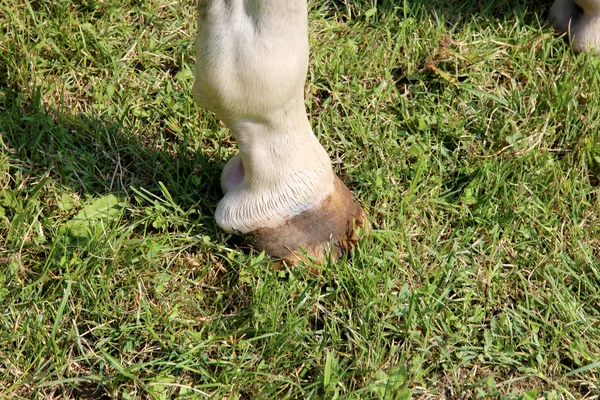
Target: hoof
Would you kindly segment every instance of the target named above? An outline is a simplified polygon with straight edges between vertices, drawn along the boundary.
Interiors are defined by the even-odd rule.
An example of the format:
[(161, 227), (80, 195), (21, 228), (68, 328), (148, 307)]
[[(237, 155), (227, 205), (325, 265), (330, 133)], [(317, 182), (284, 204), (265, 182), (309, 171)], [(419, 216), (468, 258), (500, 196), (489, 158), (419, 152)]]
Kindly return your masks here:
[(247, 243), (258, 251), (265, 251), (270, 257), (282, 260), (292, 264), (310, 257), (323, 259), (330, 255), (332, 259), (338, 259), (346, 252), (352, 249), (357, 244), (356, 228), (365, 226), (365, 214), (361, 206), (347, 187), (339, 178), (335, 175), (333, 192), (315, 207), (289, 218), (284, 224), (273, 228), (263, 228), (252, 231), (244, 236)]

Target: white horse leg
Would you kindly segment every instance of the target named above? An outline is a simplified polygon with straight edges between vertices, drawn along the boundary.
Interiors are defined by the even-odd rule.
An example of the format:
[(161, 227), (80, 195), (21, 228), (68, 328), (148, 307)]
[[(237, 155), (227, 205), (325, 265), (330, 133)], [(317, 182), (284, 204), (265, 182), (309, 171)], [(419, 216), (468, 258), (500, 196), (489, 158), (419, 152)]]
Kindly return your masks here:
[(308, 64), (307, 0), (199, 0), (196, 76), (193, 92), (196, 101), (200, 106), (213, 112), (229, 127), (241, 151), (227, 163), (221, 178), (224, 197), (217, 206), (215, 220), (225, 231), (245, 236), (257, 250), (264, 250), (271, 256), (293, 261), (302, 250), (320, 258), (330, 249), (337, 255), (352, 244), (354, 227), (363, 223), (364, 215), (361, 207), (346, 187), (334, 174), (327, 154), (314, 135), (309, 124), (304, 105), (303, 90)]
[(600, 0), (555, 0), (550, 10), (550, 18), (554, 20), (556, 29), (562, 33), (568, 33), (573, 47), (576, 52), (587, 52), (600, 53)]
[(571, 31), (572, 43), (574, 50), (580, 52), (600, 53), (600, 0), (577, 0), (576, 2), (583, 11), (583, 15), (579, 19)]

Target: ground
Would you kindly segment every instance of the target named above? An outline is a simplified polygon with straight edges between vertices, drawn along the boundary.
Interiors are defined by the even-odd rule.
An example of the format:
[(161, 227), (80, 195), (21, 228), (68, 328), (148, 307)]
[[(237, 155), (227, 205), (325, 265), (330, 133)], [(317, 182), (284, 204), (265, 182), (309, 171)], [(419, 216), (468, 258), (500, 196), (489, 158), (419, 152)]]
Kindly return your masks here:
[(599, 59), (573, 53), (564, 39), (555, 36), (546, 20), (548, 2), (496, 0), (366, 1), (312, 1), (310, 13), (311, 60), (306, 88), (307, 108), (315, 133), (333, 160), (335, 170), (362, 201), (372, 224), (350, 259), (288, 268), (249, 251), (216, 227), (212, 213), (220, 197), (219, 172), (236, 150), (228, 131), (212, 115), (197, 108), (192, 99), (195, 24), (193, 2), (92, 0), (18, 1), (0, 3), (0, 301), (0, 398), (29, 399), (313, 398), (416, 399), (504, 398), (509, 399), (592, 399), (600, 395), (600, 160)]

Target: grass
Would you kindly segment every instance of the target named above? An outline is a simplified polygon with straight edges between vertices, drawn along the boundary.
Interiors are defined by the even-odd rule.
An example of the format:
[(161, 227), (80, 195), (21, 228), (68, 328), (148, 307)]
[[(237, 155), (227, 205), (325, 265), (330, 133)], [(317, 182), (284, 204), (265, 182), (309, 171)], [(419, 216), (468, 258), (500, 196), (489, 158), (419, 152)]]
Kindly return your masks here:
[(546, 19), (548, 3), (540, 1), (416, 1), (312, 2), (310, 15), (311, 61), (306, 88), (308, 110), (314, 130), (332, 158), (336, 171), (363, 202), (372, 222), (372, 231), (362, 239), (352, 258), (319, 266), (316, 276), (301, 267), (279, 269), (263, 255), (244, 252), (213, 221), (220, 169), (236, 148), (229, 134), (213, 116), (192, 104), (194, 7), (186, 2), (90, 0), (19, 1), (0, 3), (0, 302), (0, 398), (29, 399), (305, 398), (418, 399), (498, 398), (507, 399), (591, 399), (600, 396), (600, 154), (599, 127), (600, 59), (573, 53), (563, 39), (554, 36)]

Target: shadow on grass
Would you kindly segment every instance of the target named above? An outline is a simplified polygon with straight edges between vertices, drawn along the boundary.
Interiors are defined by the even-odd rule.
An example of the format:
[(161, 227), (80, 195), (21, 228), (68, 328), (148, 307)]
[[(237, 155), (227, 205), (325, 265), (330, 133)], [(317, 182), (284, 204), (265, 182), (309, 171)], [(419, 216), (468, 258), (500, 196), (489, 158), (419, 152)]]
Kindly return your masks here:
[(124, 126), (124, 122), (86, 114), (72, 114), (66, 109), (44, 109), (41, 104), (39, 88), (29, 95), (7, 89), (0, 92), (0, 106), (4, 115), (0, 120), (3, 143), (8, 150), (12, 169), (11, 174), (18, 173), (22, 182), (38, 179), (42, 173), (46, 173), (66, 188), (84, 197), (95, 197), (110, 193), (126, 193), (131, 197), (133, 187), (160, 196), (163, 184), (176, 203), (184, 209), (195, 208), (206, 221), (200, 229), (213, 237), (217, 228), (213, 221), (214, 208), (220, 197), (219, 180), (222, 160), (217, 159), (208, 151), (192, 151), (188, 145), (191, 133), (182, 138), (177, 137), (166, 129), (155, 137), (142, 137)]
[[(496, 20), (503, 20), (514, 15), (521, 21), (526, 24), (544, 23), (548, 16), (548, 12), (553, 0), (509, 0), (502, 2), (491, 2), (478, 0), (462, 1), (434, 0), (377, 0), (377, 12), (388, 13), (397, 13), (400, 17), (405, 7), (409, 10), (412, 16), (416, 10), (427, 13), (431, 16), (437, 17), (442, 16), (444, 20), (459, 28), (463, 25), (471, 23), (473, 19)], [(359, 1), (338, 0), (320, 1), (317, 6), (322, 12), (341, 13), (342, 21), (349, 17), (361, 19), (361, 13), (357, 10), (365, 10), (369, 7), (373, 7), (373, 2), (365, 0)]]
[[(83, 113), (70, 113), (68, 109), (47, 109), (42, 106), (40, 90), (30, 93), (3, 88), (0, 92), (0, 187), (15, 192), (25, 206), (35, 187), (40, 186), (42, 191), (56, 191), (52, 195), (40, 197), (46, 210), (55, 208), (61, 196), (80, 196), (82, 205), (92, 199), (104, 197), (111, 193), (126, 194), (135, 211), (121, 222), (134, 227), (142, 217), (146, 204), (139, 204), (139, 193), (154, 195), (158, 198), (165, 198), (165, 188), (174, 203), (184, 211), (195, 210), (189, 225), (167, 230), (154, 229), (150, 223), (134, 230), (134, 236), (159, 236), (158, 242), (166, 241), (165, 246), (179, 247), (182, 242), (195, 257), (190, 263), (183, 257), (181, 266), (168, 264), (173, 273), (195, 280), (203, 273), (214, 287), (204, 288), (204, 299), (212, 299), (215, 308), (231, 314), (243, 314), (248, 305), (247, 298), (239, 293), (239, 271), (229, 263), (219, 261), (222, 255), (209, 254), (213, 248), (223, 249), (220, 244), (228, 237), (215, 225), (214, 210), (220, 197), (219, 178), (223, 160), (213, 148), (196, 143), (197, 152), (188, 143), (198, 138), (177, 136), (164, 130), (155, 137), (141, 135), (120, 121)], [(94, 258), (103, 251), (94, 252), (93, 244), (74, 242), (63, 250), (55, 251), (55, 242), (64, 241), (59, 235), (47, 234), (47, 241), (40, 243), (28, 243), (26, 250), (20, 247), (22, 240), (6, 238), (7, 247), (0, 250), (0, 255), (7, 254), (7, 264), (18, 252), (31, 251), (24, 259), (29, 260), (33, 257), (42, 261), (40, 265), (27, 267), (32, 273), (23, 276), (23, 285), (32, 283), (48, 263), (43, 261), (51, 257), (57, 259), (53, 266), (53, 274), (61, 275), (60, 255)], [(120, 375), (106, 377), (107, 383), (76, 383), (60, 386), (67, 398), (82, 399), (107, 399)], [(130, 249), (128, 244), (120, 248), (122, 262), (109, 267), (99, 263), (87, 272), (110, 276), (116, 273), (115, 269), (133, 263), (133, 257), (143, 257), (147, 250), (140, 240), (139, 249)], [(135, 280), (162, 268), (138, 263)], [(61, 291), (62, 278), (43, 283), (44, 292)], [(5, 216), (9, 222), (19, 217), (17, 210), (7, 206)], [(127, 290), (132, 282), (124, 281), (117, 283)], [(189, 240), (185, 237), (178, 242), (182, 231), (184, 236), (190, 232), (194, 237)], [(81, 332), (88, 331), (83, 322), (80, 322)], [(205, 236), (210, 238), (209, 245), (202, 244)], [(169, 258), (177, 252), (176, 248), (169, 253)], [(4, 193), (0, 193), (0, 206), (4, 198)], [(217, 299), (217, 291), (224, 293)], [(55, 214), (47, 217), (56, 220)], [(151, 284), (153, 279), (145, 276)]]

